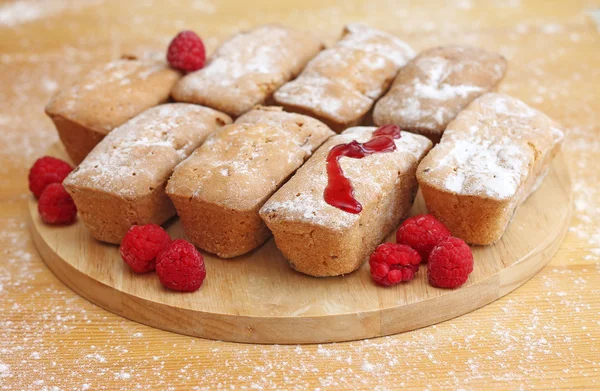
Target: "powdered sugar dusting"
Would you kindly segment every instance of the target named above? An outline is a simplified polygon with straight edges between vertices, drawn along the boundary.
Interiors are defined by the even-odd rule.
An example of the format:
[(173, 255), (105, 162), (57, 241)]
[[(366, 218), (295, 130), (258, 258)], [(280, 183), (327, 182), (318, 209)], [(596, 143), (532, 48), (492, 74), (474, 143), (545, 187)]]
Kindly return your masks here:
[(397, 68), (404, 66), (409, 60), (415, 56), (414, 50), (406, 43), (392, 34), (360, 24), (350, 24), (345, 27), (348, 33), (335, 45), (337, 45), (376, 54), (387, 58), (395, 63)]
[[(81, 80), (70, 87), (64, 89), (52, 99), (48, 106), (49, 112), (61, 115), (66, 118), (87, 122), (86, 118), (80, 119), (82, 113), (86, 113), (89, 108), (90, 101), (87, 97), (97, 93), (99, 88), (112, 88), (122, 94), (131, 93), (127, 88), (134, 81), (143, 81), (155, 74), (168, 68), (163, 60), (153, 60), (153, 54), (149, 53), (147, 58), (138, 59), (123, 58), (93, 69)], [(110, 121), (102, 118), (98, 120), (108, 122), (89, 125), (107, 131), (112, 130), (114, 126)]]
[(312, 75), (308, 76), (302, 76), (295, 80), (286, 84), (276, 92), (275, 97), (278, 103), (288, 105), (293, 107), (310, 108), (312, 112), (322, 117), (341, 123), (345, 123), (351, 118), (358, 118), (365, 114), (373, 104), (373, 100), (354, 90), (348, 88), (320, 75)]
[(377, 124), (395, 123), (405, 128), (428, 134), (441, 135), (447, 124), (469, 103), (478, 96), (490, 90), (504, 75), (506, 64), (500, 55), (469, 47), (450, 46), (434, 48), (424, 52), (401, 70), (389, 93), (378, 102), (375, 108), (374, 118)]
[(386, 90), (399, 68), (414, 56), (414, 52), (407, 44), (391, 34), (362, 25), (354, 24), (347, 26), (343, 36), (333, 47), (322, 52), (310, 62), (300, 76), (295, 80), (286, 84), (274, 94), (275, 100), (280, 104), (306, 110), (330, 121), (342, 124), (349, 124), (365, 115), (379, 96)]
[(307, 61), (317, 53), (320, 48), (320, 42), (309, 34), (274, 25), (259, 26), (247, 32), (239, 33), (222, 44), (205, 67), (184, 77), (175, 88), (174, 95), (178, 100), (202, 103), (222, 110), (235, 115), (240, 115), (266, 99), (280, 86), (298, 73)]
[[(443, 190), (462, 195), (472, 195), (505, 200), (513, 198), (526, 187), (525, 182), (530, 179), (532, 187), (536, 178), (546, 166), (552, 150), (563, 138), (563, 133), (553, 121), (543, 114), (529, 107), (519, 100), (506, 95), (490, 93), (477, 99), (452, 122), (448, 126), (440, 143), (425, 160), (420, 171), (424, 181)], [(524, 197), (531, 188), (530, 187), (525, 190)], [(515, 200), (515, 206), (520, 201)]]
[(147, 110), (110, 133), (103, 140), (65, 180), (65, 186), (70, 189), (75, 188), (90, 188), (97, 189), (123, 197), (134, 198), (150, 192), (165, 182), (172, 172), (173, 168), (203, 142), (210, 132), (218, 128), (217, 117), (225, 123), (226, 117), (216, 111), (200, 106), (182, 103), (176, 103), (157, 106)]
[(4, 4), (0, 7), (0, 27), (4, 26), (11, 27), (17, 26), (21, 24), (31, 22), (39, 19), (51, 17), (67, 10), (71, 10), (85, 7), (101, 3), (101, 0), (69, 0), (49, 1), (20, 0)]
[(333, 134), (331, 130), (312, 118), (267, 107), (251, 111), (237, 119), (235, 123), (216, 132), (188, 159), (178, 166), (167, 187), (167, 193), (185, 197), (192, 197), (202, 202), (207, 202), (242, 211), (258, 209), (275, 190), (311, 155), (314, 150)]

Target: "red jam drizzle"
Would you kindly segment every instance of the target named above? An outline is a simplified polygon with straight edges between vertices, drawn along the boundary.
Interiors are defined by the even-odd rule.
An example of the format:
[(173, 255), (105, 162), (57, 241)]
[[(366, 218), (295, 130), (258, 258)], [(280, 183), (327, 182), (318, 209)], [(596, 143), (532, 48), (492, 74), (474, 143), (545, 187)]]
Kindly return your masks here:
[(354, 190), (348, 178), (344, 176), (343, 171), (339, 163), (339, 159), (344, 156), (345, 157), (360, 159), (375, 153), (381, 153), (392, 152), (396, 150), (396, 146), (393, 140), (401, 138), (400, 128), (395, 125), (386, 125), (377, 129), (373, 134), (371, 139), (364, 143), (360, 143), (354, 140), (349, 143), (337, 145), (330, 150), (327, 159), (327, 165), (328, 183), (324, 193), (324, 199), (330, 205), (340, 209), (349, 213), (357, 214), (362, 211), (362, 206), (354, 197)]

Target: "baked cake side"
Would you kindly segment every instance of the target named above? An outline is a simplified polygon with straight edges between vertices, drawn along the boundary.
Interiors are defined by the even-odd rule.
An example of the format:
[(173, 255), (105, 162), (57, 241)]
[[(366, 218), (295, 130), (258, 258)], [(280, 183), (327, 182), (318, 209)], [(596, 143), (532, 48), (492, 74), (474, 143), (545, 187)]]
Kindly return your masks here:
[(516, 209), (541, 182), (564, 137), (564, 132), (560, 125), (541, 112), (530, 107), (518, 99), (503, 94), (488, 93), (475, 100), (449, 124), (440, 142), (420, 164), (417, 175), (429, 212), (444, 223), (454, 235), (472, 244), (489, 245), (501, 238)]
[(258, 212), (263, 204), (287, 179), (333, 132), (321, 122), (303, 115), (283, 112), (279, 108), (266, 107), (253, 110), (239, 118), (236, 122), (217, 131), (187, 159), (177, 167), (167, 186), (167, 194), (174, 203), (187, 236), (198, 247), (224, 258), (232, 257), (243, 254), (259, 246), (270, 236), (270, 232), (260, 218)]
[(46, 108), (46, 113), (53, 121), (69, 156), (75, 164), (79, 164), (101, 139), (113, 129), (145, 110), (168, 100), (171, 89), (181, 76), (178, 72), (168, 67), (164, 61), (150, 58), (137, 58), (130, 56), (109, 63), (92, 70), (79, 81), (68, 88), (60, 91), (52, 98)]
[(180, 101), (201, 104), (224, 112), (236, 117), (246, 112), (256, 105), (264, 103), (276, 89), (297, 75), (311, 58), (315, 56), (323, 47), (322, 43), (310, 33), (276, 25), (264, 25), (236, 35), (221, 45), (204, 68), (187, 75), (178, 82), (172, 92), (173, 99)]
[(427, 50), (421, 53), (400, 70), (389, 92), (376, 103), (373, 114), (374, 122), (379, 125), (396, 124), (405, 130), (425, 135), (435, 142), (439, 141), (443, 132), (450, 121), (464, 108), (477, 97), (492, 90), (504, 76), (507, 65), (506, 60), (499, 54), (467, 46), (445, 46)]
[(72, 173), (64, 180), (63, 184), (74, 200), (81, 218), (94, 237), (99, 240), (112, 243), (119, 243), (131, 225), (152, 223), (161, 224), (175, 214), (173, 205), (165, 194), (165, 185), (175, 166), (201, 144), (210, 133), (231, 121), (227, 115), (205, 107), (188, 104), (177, 103), (161, 105), (151, 108), (117, 128), (104, 138)]
[(342, 157), (339, 161), (344, 174), (350, 181), (354, 189), (354, 196), (362, 205), (362, 211), (357, 214), (346, 212), (325, 202), (324, 193), (328, 183), (326, 163), (330, 150), (335, 146), (348, 143), (354, 140), (363, 143), (371, 139), (376, 127), (354, 127), (329, 139), (286, 184), (267, 201), (260, 211), (261, 216), (273, 233), (277, 246), (295, 269), (303, 273), (315, 276), (332, 276), (350, 273), (359, 267), (392, 229), (406, 216), (412, 205), (417, 189), (415, 174), (419, 162), (433, 145), (427, 138), (407, 132), (401, 132), (401, 138), (394, 140), (396, 151), (372, 154), (361, 159)]
[(346, 27), (341, 38), (333, 47), (322, 52), (309, 63), (297, 79), (287, 83), (274, 94), (274, 101), (288, 110), (313, 116), (325, 123), (337, 132), (360, 123), (370, 110), (375, 100), (386, 91), (399, 69), (414, 56), (414, 51), (405, 43), (391, 34), (365, 26), (353, 24)]

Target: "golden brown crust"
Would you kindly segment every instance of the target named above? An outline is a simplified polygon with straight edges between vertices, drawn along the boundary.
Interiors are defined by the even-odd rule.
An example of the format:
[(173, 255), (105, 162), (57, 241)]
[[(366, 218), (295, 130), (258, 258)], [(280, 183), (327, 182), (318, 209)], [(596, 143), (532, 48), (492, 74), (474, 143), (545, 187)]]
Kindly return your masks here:
[(340, 40), (331, 48), (322, 52), (309, 63), (298, 78), (286, 84), (273, 95), (276, 103), (295, 112), (307, 114), (319, 119), (338, 132), (348, 127), (360, 124), (370, 110), (375, 100), (387, 90), (397, 72), (414, 54), (410, 47), (392, 35), (376, 29), (354, 24), (346, 27)]
[(262, 244), (269, 237), (269, 232), (257, 213), (264, 203), (312, 153), (319, 146), (334, 133), (316, 119), (297, 114), (283, 112), (280, 108), (262, 107), (248, 112), (232, 124), (215, 133), (187, 159), (178, 166), (168, 183), (167, 192), (175, 204), (186, 234), (194, 244), (203, 249), (223, 257), (231, 257), (243, 254)]
[(320, 41), (308, 33), (277, 25), (265, 25), (237, 34), (222, 44), (204, 68), (185, 76), (173, 88), (172, 95), (175, 100), (205, 105), (237, 117), (251, 109), (255, 105), (265, 103), (277, 88), (296, 76), (311, 58), (315, 56), (323, 47)]
[(46, 108), (46, 113), (53, 121), (69, 155), (77, 165), (103, 137), (113, 129), (145, 110), (168, 100), (171, 88), (180, 77), (178, 72), (168, 67), (165, 62), (151, 59), (139, 59), (130, 56), (112, 62), (92, 70), (79, 81), (70, 87), (60, 91), (52, 98)]
[(429, 212), (444, 223), (454, 235), (472, 244), (489, 245), (500, 239), (517, 208), (541, 183), (551, 161), (559, 149), (564, 136), (561, 126), (540, 112), (531, 108), (519, 100), (503, 94), (487, 93), (475, 100), (449, 124), (440, 142), (419, 165), (417, 176)]
[(162, 223), (175, 214), (175, 210), (170, 200), (165, 193), (165, 185), (175, 166), (204, 141), (208, 134), (231, 120), (227, 115), (198, 105), (177, 103), (161, 105), (151, 108), (116, 129), (104, 138), (72, 173), (65, 180), (63, 184), (74, 200), (82, 220), (96, 239), (112, 243), (119, 243), (129, 228), (134, 224)]
[(397, 124), (401, 129), (424, 135), (434, 142), (438, 142), (448, 123), (465, 107), (478, 96), (490, 91), (500, 82), (506, 70), (506, 60), (499, 54), (468, 46), (446, 46), (429, 49), (421, 53), (400, 70), (388, 93), (377, 102), (374, 109), (374, 122), (379, 125)]

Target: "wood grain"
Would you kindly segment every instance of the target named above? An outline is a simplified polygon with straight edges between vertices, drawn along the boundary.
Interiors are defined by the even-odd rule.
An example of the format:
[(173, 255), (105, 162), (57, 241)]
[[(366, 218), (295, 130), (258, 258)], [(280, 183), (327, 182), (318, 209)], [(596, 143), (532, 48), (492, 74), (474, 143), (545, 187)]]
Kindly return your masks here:
[[(594, 81), (600, 80), (600, 34), (587, 12), (600, 8), (600, 1), (500, 0), (496, 1), (438, 0), (423, 2), (396, 0), (325, 2), (317, 0), (255, 1), (250, 5), (236, 0), (127, 1), (111, 0), (70, 0), (20, 1), (0, 0), (0, 239), (0, 390), (128, 390), (137, 389), (178, 390), (262, 389), (266, 390), (393, 389), (456, 389), (473, 390), (540, 389), (591, 390), (600, 388), (600, 244), (597, 235), (600, 225), (600, 172), (597, 168), (600, 145), (600, 93)], [(29, 166), (57, 140), (56, 132), (42, 109), (56, 90), (75, 80), (93, 66), (134, 50), (162, 50), (177, 31), (188, 27), (201, 33), (210, 51), (222, 39), (243, 28), (274, 21), (310, 30), (333, 42), (344, 23), (358, 21), (394, 32), (418, 51), (441, 44), (469, 44), (501, 52), (509, 60), (509, 70), (499, 89), (547, 113), (570, 130), (562, 150), (573, 181), (574, 209), (570, 230), (550, 263), (518, 289), (478, 310), (436, 325), (388, 337), (363, 341), (315, 345), (252, 345), (213, 341), (171, 333), (128, 321), (86, 301), (55, 278), (36, 252), (28, 227), (29, 197), (26, 178)], [(33, 2), (41, 7), (35, 12), (25, 12)]]
[[(73, 290), (90, 301), (114, 313), (151, 326), (188, 335), (235, 342), (288, 344), (333, 342), (369, 338), (393, 334), (431, 325), (466, 313), (492, 302), (523, 284), (545, 265), (556, 252), (567, 230), (571, 213), (571, 183), (563, 158), (560, 154), (553, 162), (549, 173), (542, 185), (517, 211), (509, 227), (499, 242), (491, 246), (473, 247), (475, 267), (466, 284), (457, 290), (438, 289), (428, 285), (424, 266), (412, 282), (384, 289), (371, 282), (367, 264), (348, 276), (317, 279), (292, 270), (272, 240), (249, 254), (228, 260), (204, 252), (208, 278), (199, 291), (188, 294), (175, 293), (162, 287), (154, 273), (139, 275), (132, 272), (122, 261), (116, 246), (95, 241), (80, 220), (69, 227), (46, 226), (39, 217), (36, 200), (31, 196), (29, 204), (33, 239), (44, 261), (57, 277)], [(173, 219), (167, 229), (173, 238), (185, 237), (178, 219)], [(419, 195), (410, 214), (426, 213), (423, 198)], [(47, 153), (63, 159), (67, 158), (62, 146), (56, 145)], [(395, 240), (393, 232), (387, 241)]]

